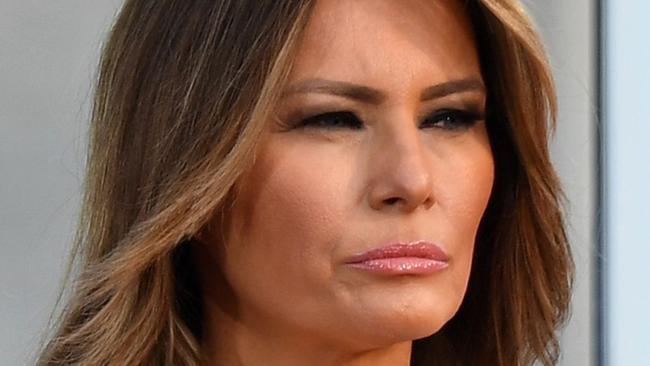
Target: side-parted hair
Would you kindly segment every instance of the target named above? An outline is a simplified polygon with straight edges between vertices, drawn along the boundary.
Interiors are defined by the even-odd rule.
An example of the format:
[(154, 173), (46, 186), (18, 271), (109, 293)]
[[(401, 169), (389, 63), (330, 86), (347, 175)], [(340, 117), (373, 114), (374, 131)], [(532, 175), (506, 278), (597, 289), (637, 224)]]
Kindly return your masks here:
[[(38, 365), (200, 365), (202, 358), (201, 296), (187, 249), (193, 239), (215, 216), (228, 214), (239, 177), (252, 167), (258, 141), (290, 73), (293, 58), (314, 5), (311, 0), (127, 0), (116, 20), (102, 54), (94, 98), (83, 205), (68, 275), (78, 269), (52, 332), (39, 357)], [(479, 228), (468, 289), (458, 313), (436, 334), (413, 342), (412, 365), (532, 365), (536, 360), (546, 366), (555, 364), (560, 353), (556, 330), (567, 318), (573, 274), (573, 264), (563, 222), (561, 189), (549, 158), (548, 141), (557, 117), (554, 85), (545, 52), (532, 24), (518, 0), (468, 0), (464, 3), (473, 25), (488, 95), (487, 128), (496, 164), (494, 189)]]

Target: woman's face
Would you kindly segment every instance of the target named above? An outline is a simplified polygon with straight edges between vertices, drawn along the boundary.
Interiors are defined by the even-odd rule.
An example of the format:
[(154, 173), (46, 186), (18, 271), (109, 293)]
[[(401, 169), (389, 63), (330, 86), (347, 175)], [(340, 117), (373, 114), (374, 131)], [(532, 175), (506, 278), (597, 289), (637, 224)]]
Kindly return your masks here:
[[(309, 23), (284, 96), (268, 126), (253, 170), (241, 180), (240, 193), (230, 213), (227, 244), (214, 237), (209, 243), (215, 259), (207, 265), (219, 266), (231, 292), (236, 322), (262, 333), (342, 344), (353, 349), (381, 346), (428, 336), (440, 329), (456, 312), (465, 294), (478, 225), (489, 199), (495, 167), (484, 121), (485, 92), (470, 23), (460, 1), (435, 1), (319, 0)], [(393, 243), (410, 243), (422, 240), (437, 245), (446, 255), (425, 250), (410, 252), (391, 250), (380, 253), (381, 258), (350, 265), (356, 255)]]

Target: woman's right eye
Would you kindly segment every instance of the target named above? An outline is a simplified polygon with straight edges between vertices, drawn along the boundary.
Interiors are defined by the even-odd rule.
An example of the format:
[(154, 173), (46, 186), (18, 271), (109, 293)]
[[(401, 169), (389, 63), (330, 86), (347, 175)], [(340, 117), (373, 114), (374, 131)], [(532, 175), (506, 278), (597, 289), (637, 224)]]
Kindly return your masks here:
[(358, 130), (363, 128), (363, 124), (360, 120), (354, 113), (345, 111), (339, 111), (337, 112), (329, 112), (316, 115), (301, 120), (296, 126), (300, 128), (314, 128), (331, 129), (348, 128)]

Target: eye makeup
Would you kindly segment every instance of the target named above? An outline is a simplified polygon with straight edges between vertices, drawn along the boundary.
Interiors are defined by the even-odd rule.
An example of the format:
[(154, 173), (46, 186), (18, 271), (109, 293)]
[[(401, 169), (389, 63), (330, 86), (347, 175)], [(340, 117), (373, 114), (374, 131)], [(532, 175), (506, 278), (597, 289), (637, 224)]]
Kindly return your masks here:
[[(359, 117), (355, 112), (348, 110), (335, 110), (313, 113), (303, 117), (299, 116), (291, 119), (288, 124), (289, 129), (311, 129), (334, 130), (344, 129), (355, 130), (362, 130), (366, 127), (363, 119)], [(467, 107), (465, 108), (439, 108), (419, 118), (421, 121), (418, 125), (422, 128), (435, 128), (450, 131), (462, 131), (470, 128), (479, 121), (484, 120), (485, 116), (484, 112), (478, 107)]]

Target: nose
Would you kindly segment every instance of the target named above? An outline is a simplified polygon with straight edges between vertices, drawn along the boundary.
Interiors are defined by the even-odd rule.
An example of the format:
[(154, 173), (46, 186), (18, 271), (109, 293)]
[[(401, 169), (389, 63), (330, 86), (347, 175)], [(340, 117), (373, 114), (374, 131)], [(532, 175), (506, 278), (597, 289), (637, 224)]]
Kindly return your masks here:
[(369, 174), (368, 197), (369, 205), (376, 210), (398, 209), (403, 212), (410, 212), (420, 208), (429, 209), (435, 202), (433, 194), (432, 167), (428, 159), (426, 147), (422, 146), (421, 134), (414, 121), (410, 120), (399, 123), (395, 123), (393, 128), (378, 136), (369, 158)]

